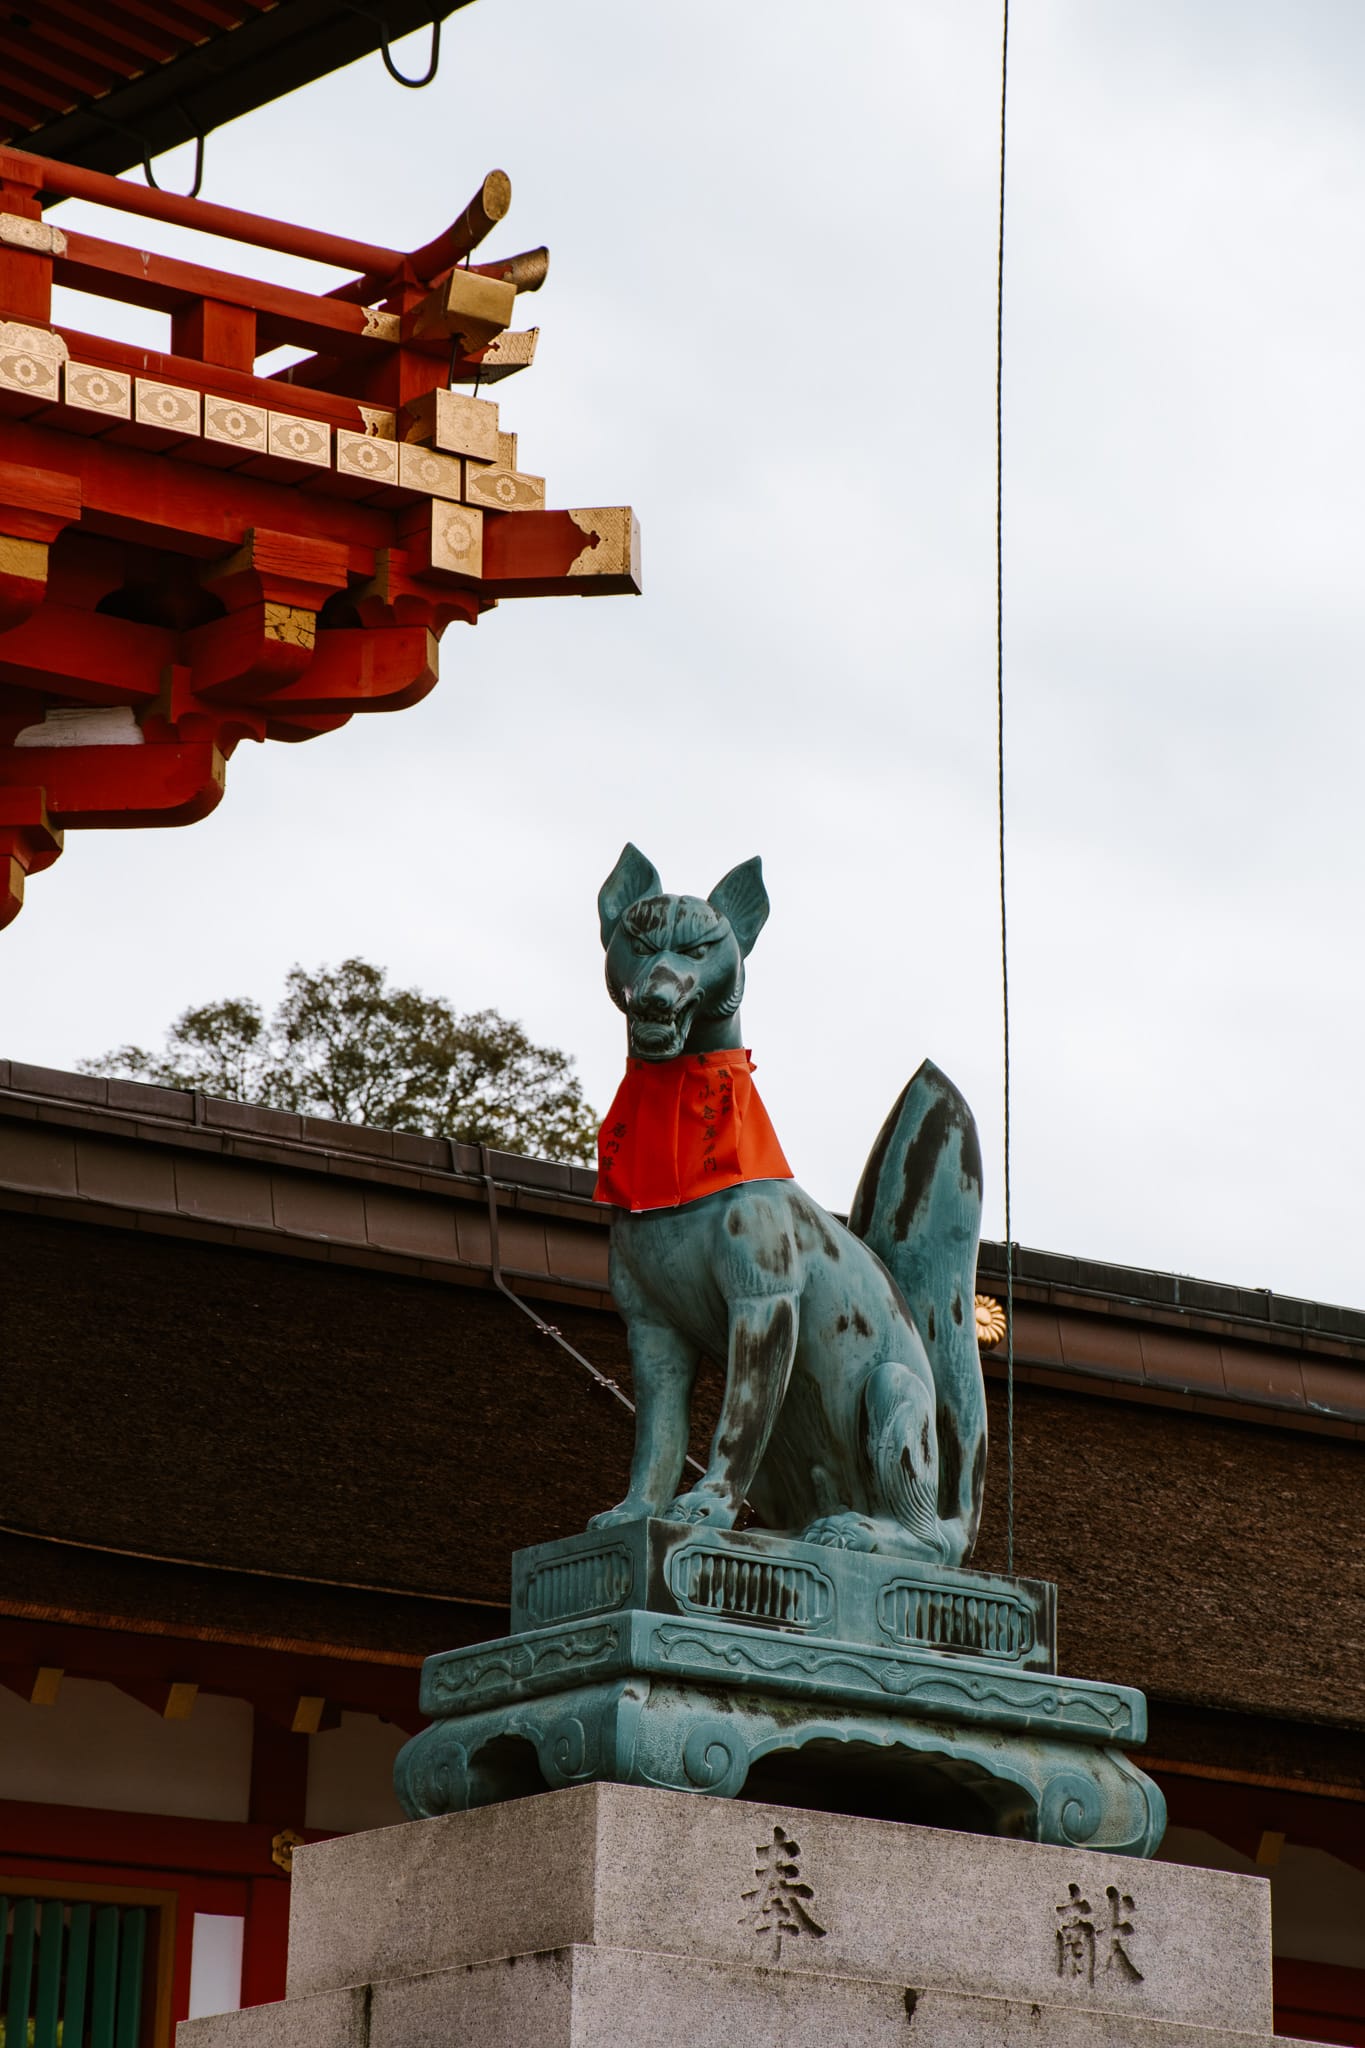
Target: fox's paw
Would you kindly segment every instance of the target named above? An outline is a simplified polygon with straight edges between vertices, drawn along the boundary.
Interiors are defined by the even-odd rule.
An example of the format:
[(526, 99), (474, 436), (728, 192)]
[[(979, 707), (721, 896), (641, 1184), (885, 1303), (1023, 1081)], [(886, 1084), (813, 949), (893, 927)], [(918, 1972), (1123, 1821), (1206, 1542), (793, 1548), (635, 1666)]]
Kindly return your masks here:
[(591, 1517), (587, 1526), (589, 1530), (601, 1530), (646, 1519), (657, 1512), (651, 1502), (628, 1499), (610, 1510), (603, 1511)]
[(878, 1531), (875, 1523), (867, 1517), (848, 1510), (818, 1518), (802, 1532), (801, 1540), (826, 1547), (872, 1552), (878, 1548)]
[(663, 1512), (663, 1519), (672, 1522), (707, 1525), (720, 1528), (731, 1528), (735, 1519), (735, 1509), (724, 1495), (702, 1486), (677, 1497)]

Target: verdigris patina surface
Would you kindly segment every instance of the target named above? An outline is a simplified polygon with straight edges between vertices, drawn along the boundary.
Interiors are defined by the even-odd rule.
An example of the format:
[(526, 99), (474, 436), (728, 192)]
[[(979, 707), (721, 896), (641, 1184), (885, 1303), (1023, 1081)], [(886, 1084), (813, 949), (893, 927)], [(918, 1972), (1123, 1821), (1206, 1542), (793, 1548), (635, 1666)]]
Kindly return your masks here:
[[(1166, 1826), (1163, 1796), (1120, 1747), (1146, 1739), (1145, 1699), (1129, 1687), (1056, 1677), (1054, 1588), (966, 1568), (980, 1519), (986, 1448), (985, 1401), (973, 1310), (981, 1199), (981, 1157), (971, 1111), (948, 1079), (927, 1061), (912, 1078), (877, 1139), (845, 1227), (798, 1187), (755, 1090), (738, 1023), (745, 962), (769, 910), (757, 859), (731, 871), (707, 898), (664, 893), (653, 865), (628, 845), (598, 898), (609, 990), (628, 1020), (629, 1069), (602, 1129), (597, 1197), (613, 1205), (611, 1284), (628, 1329), (638, 1414), (628, 1494), (581, 1533), (515, 1554), (511, 1636), (427, 1659), (421, 1701), (434, 1722), (399, 1753), (395, 1784), (408, 1813), (426, 1816), (596, 1779), (802, 1803), (1146, 1857)], [(703, 1354), (725, 1364), (723, 1405), (704, 1472), (684, 1488), (692, 1382)], [(766, 1528), (733, 1528), (747, 1502)]]
[[(981, 1153), (970, 1109), (948, 1078), (926, 1061), (890, 1113), (865, 1170), (846, 1229), (790, 1179), (743, 1175), (726, 1186), (724, 1149), (715, 1150), (717, 1190), (669, 1207), (620, 1208), (612, 1224), (611, 1289), (627, 1325), (638, 1409), (636, 1451), (626, 1500), (594, 1520), (598, 1528), (648, 1515), (729, 1528), (747, 1498), (765, 1524), (817, 1544), (957, 1564), (970, 1555), (979, 1525), (986, 1453), (985, 1399), (972, 1304), (981, 1211)], [(770, 909), (757, 859), (729, 873), (707, 899), (663, 893), (657, 871), (628, 845), (598, 898), (609, 990), (626, 1017), (632, 1062), (694, 1068), (703, 1088), (711, 1075), (706, 1056), (742, 1050), (739, 1010), (746, 959)], [(691, 1386), (701, 1354), (726, 1363), (725, 1396), (705, 1475), (675, 1498), (686, 1451)], [(605, 1125), (606, 1143), (640, 1144), (639, 1128), (615, 1132), (621, 1115), (646, 1119), (648, 1106), (619, 1098)], [(741, 1104), (727, 1108), (717, 1068), (714, 1087), (697, 1105), (717, 1124), (745, 1116)]]

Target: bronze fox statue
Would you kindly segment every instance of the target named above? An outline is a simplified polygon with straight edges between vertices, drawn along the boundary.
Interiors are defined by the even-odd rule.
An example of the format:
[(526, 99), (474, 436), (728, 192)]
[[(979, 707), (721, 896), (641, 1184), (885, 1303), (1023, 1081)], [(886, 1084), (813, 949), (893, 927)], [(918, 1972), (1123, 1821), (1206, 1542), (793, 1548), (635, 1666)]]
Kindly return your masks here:
[[(742, 1143), (713, 1191), (694, 1195), (685, 1180), (669, 1206), (628, 1207), (611, 1147), (628, 1124), (608, 1115), (598, 1196), (619, 1203), (611, 1231), (611, 1284), (627, 1328), (637, 1404), (636, 1439), (627, 1498), (591, 1522), (597, 1528), (645, 1516), (730, 1528), (746, 1499), (766, 1526), (811, 1542), (956, 1565), (970, 1556), (979, 1524), (986, 1453), (985, 1397), (975, 1327), (974, 1284), (981, 1211), (981, 1154), (972, 1113), (952, 1082), (925, 1061), (895, 1104), (871, 1152), (845, 1228), (784, 1174), (780, 1151), (758, 1149), (758, 1174), (744, 1172)], [(733, 869), (706, 899), (664, 893), (656, 869), (629, 844), (598, 896), (608, 989), (627, 1019), (631, 1068), (672, 1065), (679, 1088), (718, 1069), (745, 1068), (739, 1020), (746, 959), (769, 913), (758, 859)], [(702, 1354), (725, 1366), (724, 1399), (704, 1475), (681, 1493), (693, 1380)], [(703, 1170), (717, 1167), (714, 1119), (698, 1136)], [(709, 1092), (699, 1115), (716, 1117)]]

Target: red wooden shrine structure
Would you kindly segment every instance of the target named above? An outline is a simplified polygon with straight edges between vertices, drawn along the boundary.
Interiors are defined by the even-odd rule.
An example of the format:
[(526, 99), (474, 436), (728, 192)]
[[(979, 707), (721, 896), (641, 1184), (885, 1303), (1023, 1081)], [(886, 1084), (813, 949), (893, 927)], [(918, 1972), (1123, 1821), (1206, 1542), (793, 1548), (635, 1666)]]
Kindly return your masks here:
[[(474, 264), (469, 259), (511, 203), (506, 175), (492, 172), (458, 220), (426, 247), (407, 254), (169, 194), (15, 151), (0, 149), (0, 926), (19, 911), (26, 876), (52, 864), (66, 828), (182, 825), (206, 816), (223, 796), (226, 763), (241, 739), (303, 741), (342, 726), (354, 713), (401, 709), (424, 698), (437, 681), (437, 642), (452, 620), (471, 624), (502, 597), (639, 591), (638, 528), (628, 507), (546, 510), (544, 479), (524, 473), (487, 387), (532, 363), (537, 330), (512, 330), (516, 297), (544, 281), (547, 251)], [(74, 197), (356, 272), (327, 293), (269, 284), (45, 222), (44, 205)], [(168, 353), (53, 323), (53, 285), (170, 315)], [(283, 347), (303, 357), (262, 375), (258, 360)]]

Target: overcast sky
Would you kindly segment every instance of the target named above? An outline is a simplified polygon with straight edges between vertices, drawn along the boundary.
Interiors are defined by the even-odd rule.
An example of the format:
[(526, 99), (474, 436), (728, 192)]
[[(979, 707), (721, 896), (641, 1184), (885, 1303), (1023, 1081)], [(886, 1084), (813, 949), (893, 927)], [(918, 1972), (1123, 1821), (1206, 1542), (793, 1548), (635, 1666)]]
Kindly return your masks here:
[[(993, 410), (999, 7), (970, 0), (744, 0), (479, 0), (446, 24), (439, 82), (419, 94), (392, 85), (376, 57), (212, 136), (204, 196), (406, 248), (429, 240), (495, 164), (512, 175), (514, 210), (486, 253), (551, 244), (535, 369), (498, 387), (504, 419), (556, 506), (632, 502), (644, 522), (645, 597), (511, 603), (443, 640), (441, 685), (422, 706), (298, 746), (239, 747), (218, 813), (185, 832), (74, 835), (1, 942), (5, 1052), (58, 1066), (159, 1031), (182, 1006), (232, 993), (273, 1001), (287, 967), (361, 954), (463, 1007), (496, 1006), (577, 1055), (591, 1099), (605, 1108), (623, 1065), (623, 1029), (603, 990), (594, 895), (627, 836), (657, 862), (667, 886), (704, 893), (734, 862), (761, 851), (774, 910), (752, 961), (744, 1017), (761, 1087), (799, 1179), (843, 1208), (887, 1106), (926, 1054), (969, 1093), (988, 1154), (987, 1230), (1002, 1233), (999, 949), (995, 874)], [(1365, 1304), (1362, 1216), (1362, 572), (1365, 8), (1316, 0), (1015, 0), (1012, 21), (1006, 315), (1006, 635), (1015, 1236), (1028, 1245)], [(304, 276), (298, 265), (252, 256), (259, 274)], [(191, 246), (146, 223), (139, 244)], [(424, 36), (397, 54), (422, 69)]]

